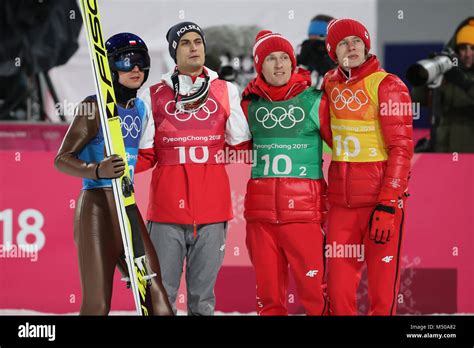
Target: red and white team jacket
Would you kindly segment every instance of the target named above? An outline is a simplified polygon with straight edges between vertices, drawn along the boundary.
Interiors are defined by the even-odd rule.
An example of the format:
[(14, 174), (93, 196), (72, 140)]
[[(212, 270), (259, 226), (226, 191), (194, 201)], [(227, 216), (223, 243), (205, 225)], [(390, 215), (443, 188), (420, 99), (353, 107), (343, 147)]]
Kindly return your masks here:
[(372, 56), (360, 66), (352, 69), (349, 79), (339, 67), (330, 71), (324, 77), (323, 88), (330, 100), (330, 111), (333, 146), (332, 160), (329, 170), (328, 198), (331, 206), (358, 207), (375, 205), (400, 198), (407, 189), (410, 172), (410, 161), (413, 155), (411, 99), (407, 87), (397, 76), (387, 73), (382, 69), (376, 56)]
[[(172, 71), (162, 76), (161, 81), (147, 89), (140, 98), (145, 102), (147, 114), (140, 142), (138, 159), (135, 172), (138, 173), (154, 167), (151, 182), (147, 219), (156, 222), (184, 224), (201, 224), (227, 221), (233, 218), (229, 181), (224, 164), (218, 162), (219, 154), (227, 146), (238, 148), (245, 147), (251, 138), (247, 122), (240, 106), (240, 99), (237, 87), (231, 83), (218, 79), (217, 73), (209, 69), (205, 68), (210, 78), (210, 93), (205, 105), (195, 112), (189, 113), (181, 112), (176, 109), (171, 79)], [(198, 77), (195, 81), (188, 75), (179, 75), (180, 94), (185, 94), (200, 85), (202, 77)]]

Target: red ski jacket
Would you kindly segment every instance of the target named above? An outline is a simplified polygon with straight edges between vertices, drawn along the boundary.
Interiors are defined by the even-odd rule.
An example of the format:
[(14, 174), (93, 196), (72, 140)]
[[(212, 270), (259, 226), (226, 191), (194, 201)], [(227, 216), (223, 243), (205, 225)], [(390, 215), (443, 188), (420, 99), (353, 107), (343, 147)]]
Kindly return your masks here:
[[(255, 221), (275, 223), (304, 222), (324, 223), (327, 213), (327, 185), (324, 178), (318, 179), (282, 178), (257, 178), (248, 180), (245, 202), (245, 217), (247, 221)], [(327, 97), (323, 94), (319, 107), (320, 135), (325, 142), (331, 147), (331, 131), (329, 125), (329, 105)], [(257, 77), (258, 82), (252, 81), (243, 93), (242, 108), (248, 120), (248, 107), (250, 103), (248, 96), (254, 94), (262, 98), (269, 99), (272, 89), (266, 85), (265, 91), (259, 90), (258, 85), (265, 82)], [(295, 86), (289, 86), (289, 93), (282, 98), (275, 100), (288, 100), (303, 92), (310, 84), (310, 75), (301, 69), (297, 72), (304, 77), (295, 78)], [(295, 209), (288, 206), (289, 198), (294, 202)], [(291, 85), (293, 78), (289, 81)]]
[[(207, 104), (200, 109), (200, 113), (207, 113), (203, 119), (199, 113), (182, 113), (176, 110), (172, 93), (161, 94), (161, 89), (172, 90), (171, 71), (163, 76), (161, 82), (147, 89), (141, 97), (147, 108), (147, 117), (141, 137), (137, 165), (135, 170), (136, 174), (153, 167), (147, 215), (148, 220), (157, 222), (183, 224), (203, 224), (227, 221), (233, 218), (230, 186), (228, 176), (224, 164), (194, 162), (189, 158), (196, 157), (201, 158), (203, 145), (191, 139), (190, 132), (207, 141), (209, 137), (202, 136), (206, 131), (201, 124), (206, 118), (215, 116), (221, 109), (225, 109), (225, 120), (216, 119), (223, 134), (212, 135), (213, 138), (225, 139), (225, 144), (221, 143), (223, 151), (225, 146), (238, 149), (250, 140), (250, 134), (246, 120), (240, 106), (240, 100), (237, 87), (230, 83), (218, 79), (217, 73), (206, 68), (210, 78), (210, 90)], [(165, 151), (177, 151), (173, 160), (181, 157), (178, 146), (193, 142), (185, 153), (186, 162), (182, 164), (166, 163), (166, 156), (159, 156)], [(184, 94), (195, 88), (199, 81), (195, 82), (188, 76), (180, 75), (180, 93)], [(163, 95), (168, 95), (168, 100), (161, 100)], [(166, 143), (178, 145), (164, 147)], [(153, 111), (161, 110), (160, 115)], [(182, 133), (183, 128), (187, 133)]]
[(372, 56), (359, 67), (353, 69), (347, 74), (339, 67), (328, 72), (324, 78), (323, 87), (329, 99), (333, 148), (333, 155), (329, 170), (328, 181), (328, 196), (330, 205), (353, 207), (368, 206), (399, 199), (407, 189), (410, 172), (410, 162), (413, 155), (411, 98), (406, 86), (397, 76), (387, 73), (382, 69), (376, 56)]

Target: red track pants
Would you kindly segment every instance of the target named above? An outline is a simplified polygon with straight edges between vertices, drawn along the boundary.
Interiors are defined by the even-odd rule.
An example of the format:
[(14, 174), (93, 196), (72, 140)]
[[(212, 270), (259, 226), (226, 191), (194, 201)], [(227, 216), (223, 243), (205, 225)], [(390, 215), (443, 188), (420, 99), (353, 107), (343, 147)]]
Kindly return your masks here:
[(369, 309), (369, 315), (394, 315), (396, 311), (396, 305), (400, 279), (401, 248), (404, 217), (404, 210), (397, 207), (395, 215), (395, 232), (389, 242), (384, 244), (377, 244), (369, 238), (368, 223), (374, 207), (350, 208), (331, 206), (328, 216), (327, 251), (347, 246), (363, 246), (364, 261), (360, 261), (356, 256), (347, 253), (343, 256), (336, 253), (326, 253), (328, 261), (328, 291), (330, 306), (330, 315), (357, 315), (356, 294), (365, 260), (367, 264), (368, 277)]
[(287, 306), (288, 271), (291, 267), (295, 279), (298, 297), (305, 309), (307, 315), (323, 315), (327, 308), (326, 299), (322, 289), (325, 270), (324, 249), (325, 236), (320, 224), (316, 223), (294, 223), (278, 224), (259, 222), (247, 222), (247, 229), (246, 242), (250, 257), (256, 273), (257, 293), (257, 314), (262, 315), (288, 315)]

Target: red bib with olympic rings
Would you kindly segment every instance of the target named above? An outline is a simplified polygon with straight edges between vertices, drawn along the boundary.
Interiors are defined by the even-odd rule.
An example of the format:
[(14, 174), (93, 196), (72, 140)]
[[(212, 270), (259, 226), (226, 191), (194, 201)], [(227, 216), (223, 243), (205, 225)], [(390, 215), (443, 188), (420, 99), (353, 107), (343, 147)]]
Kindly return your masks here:
[(158, 165), (172, 165), (189, 163), (198, 164), (217, 164), (220, 150), (224, 151), (225, 139), (225, 130), (227, 119), (230, 114), (230, 105), (226, 82), (218, 79), (211, 81), (210, 92), (206, 102), (197, 110), (190, 112), (177, 109), (172, 89), (162, 82), (150, 88), (151, 104), (155, 125), (155, 135), (154, 139)]

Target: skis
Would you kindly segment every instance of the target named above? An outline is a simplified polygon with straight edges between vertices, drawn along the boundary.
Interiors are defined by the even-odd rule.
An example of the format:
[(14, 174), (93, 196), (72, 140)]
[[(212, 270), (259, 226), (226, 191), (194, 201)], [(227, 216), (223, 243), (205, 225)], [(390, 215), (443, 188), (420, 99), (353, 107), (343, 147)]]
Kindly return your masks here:
[(113, 193), (118, 216), (127, 267), (136, 308), (138, 315), (150, 315), (146, 300), (149, 287), (149, 279), (155, 275), (148, 275), (147, 264), (145, 257), (145, 251), (140, 231), (141, 227), (140, 221), (141, 217), (135, 202), (133, 186), (131, 180), (121, 127), (121, 123), (117, 109), (111, 74), (109, 67), (103, 34), (101, 26), (97, 0), (80, 0), (86, 34), (92, 63), (94, 80), (97, 94), (97, 100), (107, 157), (113, 154), (119, 154), (125, 163), (125, 171), (123, 176), (112, 180)]

